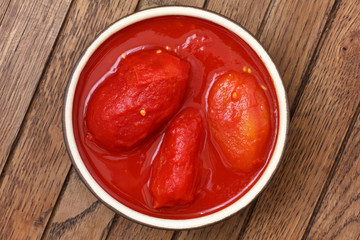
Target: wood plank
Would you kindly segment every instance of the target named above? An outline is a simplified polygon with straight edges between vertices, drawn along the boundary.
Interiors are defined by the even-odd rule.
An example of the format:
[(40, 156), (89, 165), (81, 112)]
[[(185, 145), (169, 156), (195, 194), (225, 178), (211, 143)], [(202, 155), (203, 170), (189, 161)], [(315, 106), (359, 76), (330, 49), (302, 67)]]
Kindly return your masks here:
[(9, 3), (10, 5), (10, 0), (2, 0), (0, 3), (0, 26), (2, 22), (6, 12), (8, 9)]
[(49, 221), (48, 228), (43, 237), (43, 239), (105, 239), (115, 214), (109, 209), (99, 202), (97, 198), (92, 195), (88, 189), (79, 178), (78, 174), (72, 169), (70, 172), (69, 183), (65, 189), (65, 191), (54, 211), (53, 218)]
[(233, 240), (238, 239), (239, 234), (250, 209), (249, 206), (235, 215), (226, 220), (220, 222), (214, 225), (203, 228), (192, 230), (185, 231), (181, 231), (177, 232), (174, 239), (181, 240), (196, 239), (213, 240), (224, 239), (229, 240)]
[[(62, 1), (58, 0), (32, 1), (34, 0), (12, 0), (9, 6), (0, 26), (0, 127), (1, 131), (0, 138), (0, 175), (7, 159), (31, 100), (57, 36), (70, 4), (71, 0)], [(6, 4), (5, 1), (0, 5)]]
[[(307, 234), (307, 239), (357, 239), (360, 235), (360, 152), (360, 114), (358, 114), (353, 130), (348, 140), (344, 151), (339, 161), (333, 177), (327, 189), (327, 191), (321, 203), (319, 211), (316, 214), (308, 235)], [(355, 41), (354, 45), (360, 46), (359, 38), (357, 38), (357, 44)], [(356, 52), (360, 53), (360, 48), (358, 47)]]
[(79, 0), (74, 3), (66, 21), (53, 55), (38, 88), (37, 93), (31, 105), (23, 126), (23, 130), (0, 181), (0, 239), (18, 239), (26, 236), (30, 239), (37, 239), (41, 237), (65, 179), (71, 165), (63, 143), (61, 116), (65, 86), (77, 59), (85, 48), (103, 28), (122, 16), (134, 11), (137, 1), (95, 1)]
[(356, 24), (359, 20), (360, 6), (360, 1), (343, 0), (340, 5), (335, 17), (315, 57), (316, 61), (311, 71), (310, 77), (292, 120), (291, 124), (287, 149), (280, 168), (268, 187), (259, 198), (255, 209), (243, 236), (246, 239), (298, 239), (302, 237), (330, 170), (333, 164), (360, 98), (359, 92), (360, 88), (359, 74), (360, 70), (359, 40), (360, 25)]
[(318, 0), (302, 1), (275, 0), (274, 4), (270, 11), (267, 21), (261, 34), (260, 41), (268, 51), (276, 63), (284, 81), (288, 96), (290, 106), (293, 106), (294, 101), (298, 91), (316, 47), (329, 14), (334, 4), (334, 0), (316, 1)]
[[(305, 16), (300, 14), (307, 9), (307, 5), (298, 5), (293, 2), (284, 0), (268, 1), (257, 2), (251, 1), (231, 1), (219, 2), (214, 0), (210, 0), (208, 6), (209, 10), (222, 13), (238, 22), (253, 34), (258, 33), (261, 42), (267, 49), (277, 65), (285, 83), (288, 87), (288, 97), (294, 100), (300, 85), (290, 83), (296, 80), (288, 76), (297, 76), (296, 81), (300, 83), (303, 76), (298, 74), (299, 70), (297, 65), (304, 69), (309, 65), (316, 46), (325, 23), (326, 17), (333, 4), (333, 0), (327, 1), (311, 1), (312, 9), (311, 13)], [(187, 239), (205, 238), (208, 236), (226, 237), (235, 233), (239, 233), (243, 223), (246, 224), (245, 219), (248, 214), (241, 214), (237, 220), (240, 224), (229, 227), (232, 223), (229, 219), (227, 227), (222, 229), (221, 236), (218, 235), (217, 229), (213, 229), (211, 234), (209, 234), (207, 229), (202, 232), (199, 230), (188, 231), (177, 235)], [(296, 26), (302, 30), (294, 32), (291, 27), (287, 28), (286, 25)], [(255, 205), (250, 205), (244, 210), (247, 212)], [(269, 13), (266, 12), (267, 4), (271, 4), (269, 7)], [(283, 62), (283, 59), (288, 59), (288, 63)], [(293, 44), (292, 40), (298, 43), (299, 44)], [(312, 25), (307, 23), (312, 21)], [(294, 102), (290, 102), (291, 107)], [(281, 49), (287, 49), (283, 52)], [(301, 18), (301, 22), (297, 20)], [(264, 25), (261, 26), (262, 21)]]
[(224, 0), (226, 1), (209, 0), (208, 4), (206, 9), (212, 11), (219, 13), (233, 20), (246, 28), (250, 32), (254, 35), (259, 31), (261, 24), (272, 1), (270, 0), (253, 1), (249, 0), (240, 1), (236, 0)]
[(138, 9), (141, 10), (154, 7), (165, 6), (177, 5), (184, 6), (192, 6), (202, 8), (206, 0), (140, 0)]
[(111, 229), (109, 234), (107, 240), (126, 239), (131, 239), (138, 240), (136, 239), (157, 240), (162, 240), (171, 239), (173, 234), (173, 231), (167, 231), (144, 226), (140, 224), (135, 223), (126, 219), (122, 217), (119, 217), (117, 221), (114, 224), (114, 228)]

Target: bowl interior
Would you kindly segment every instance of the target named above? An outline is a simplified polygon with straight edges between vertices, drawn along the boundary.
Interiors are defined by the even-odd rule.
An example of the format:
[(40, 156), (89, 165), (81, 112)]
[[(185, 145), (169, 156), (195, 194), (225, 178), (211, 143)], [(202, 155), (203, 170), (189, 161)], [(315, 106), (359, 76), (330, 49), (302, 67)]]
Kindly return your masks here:
[[(101, 33), (86, 50), (78, 62), (69, 81), (64, 101), (64, 107), (63, 120), (65, 141), (69, 153), (74, 165), (82, 179), (91, 191), (101, 200), (107, 205), (131, 220), (150, 226), (169, 229), (185, 229), (199, 227), (214, 223), (230, 216), (246, 206), (257, 196), (266, 185), (274, 173), (280, 161), (284, 149), (288, 126), (289, 118), (288, 104), (284, 87), (282, 80), (274, 63), (268, 54), (257, 40), (252, 35), (237, 24), (217, 14), (191, 7), (163, 7), (145, 10), (126, 17), (114, 23)], [(81, 72), (88, 60), (94, 52), (108, 37), (127, 26), (145, 19), (168, 15), (178, 15), (196, 17), (210, 21), (222, 26), (233, 32), (241, 38), (253, 49), (263, 62), (272, 78), (278, 100), (279, 114), (279, 127), (276, 142), (272, 156), (265, 170), (257, 181), (249, 191), (237, 201), (225, 208), (209, 215), (196, 218), (179, 220), (165, 219), (153, 217), (137, 212), (127, 207), (116, 200), (105, 191), (102, 188), (93, 178), (85, 166), (80, 156), (75, 140), (72, 119), (73, 101), (76, 87)]]

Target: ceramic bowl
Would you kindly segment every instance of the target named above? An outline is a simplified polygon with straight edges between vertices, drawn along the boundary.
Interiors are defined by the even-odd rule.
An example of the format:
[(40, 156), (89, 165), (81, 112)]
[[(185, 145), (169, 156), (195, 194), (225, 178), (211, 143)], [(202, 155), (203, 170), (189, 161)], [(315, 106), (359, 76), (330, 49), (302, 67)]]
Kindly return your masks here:
[[(84, 182), (93, 193), (104, 203), (115, 211), (127, 218), (146, 225), (159, 228), (175, 230), (197, 228), (218, 222), (234, 214), (248, 205), (265, 187), (273, 175), (279, 164), (285, 145), (289, 120), (288, 104), (286, 94), (282, 80), (278, 71), (272, 59), (260, 43), (246, 30), (236, 23), (218, 14), (200, 9), (189, 7), (159, 7), (138, 12), (123, 18), (114, 23), (97, 36), (78, 61), (70, 78), (65, 96), (64, 103), (63, 122), (64, 136), (68, 152), (77, 171)], [(235, 202), (227, 207), (212, 214), (196, 218), (179, 220), (158, 218), (146, 215), (133, 210), (117, 201), (111, 196), (95, 181), (84, 164), (81, 158), (75, 142), (72, 119), (73, 103), (74, 95), (78, 80), (81, 72), (88, 60), (97, 48), (108, 38), (113, 34), (127, 26), (146, 19), (169, 15), (176, 15), (189, 16), (207, 20), (213, 22), (226, 28), (240, 37), (253, 49), (263, 62), (272, 78), (278, 100), (279, 114), (279, 123), (278, 134), (275, 147), (269, 163), (261, 176), (248, 192)]]

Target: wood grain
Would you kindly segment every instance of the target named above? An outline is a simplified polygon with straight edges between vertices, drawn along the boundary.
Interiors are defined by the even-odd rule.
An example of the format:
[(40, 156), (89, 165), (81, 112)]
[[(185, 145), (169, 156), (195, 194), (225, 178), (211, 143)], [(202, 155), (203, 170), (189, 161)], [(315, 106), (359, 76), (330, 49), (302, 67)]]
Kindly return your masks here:
[(0, 26), (1, 24), (5, 14), (8, 9), (9, 3), (10, 5), (10, 0), (2, 0), (0, 3)]
[[(333, 177), (323, 200), (320, 204), (320, 208), (316, 215), (307, 238), (312, 239), (355, 239), (360, 237), (360, 153), (360, 114), (358, 114), (353, 130), (349, 138), (345, 149), (339, 161)], [(359, 38), (356, 38), (357, 42), (353, 43), (360, 46)], [(360, 51), (358, 48), (358, 54)]]
[(330, 170), (333, 164), (353, 115), (360, 100), (359, 92), (360, 88), (359, 74), (360, 70), (360, 63), (359, 44), (350, 44), (355, 38), (359, 38), (360, 28), (358, 24), (360, 8), (359, 1), (348, 1), (341, 2), (335, 18), (315, 57), (316, 61), (311, 71), (310, 77), (298, 106), (293, 117), (291, 124), (287, 149), (281, 165), (273, 180), (259, 199), (243, 238), (248, 239), (298, 239), (302, 237)]
[(260, 41), (268, 51), (276, 63), (283, 78), (288, 95), (289, 104), (292, 106), (313, 54), (318, 43), (329, 13), (334, 4), (334, 0), (316, 1), (318, 0), (300, 1), (275, 0), (260, 36)]
[(54, 209), (55, 215), (49, 222), (49, 226), (42, 239), (103, 239), (107, 236), (110, 225), (115, 214), (109, 209), (99, 202), (96, 197), (93, 196), (87, 188), (81, 181), (77, 173), (73, 170), (70, 171), (69, 183), (66, 187), (64, 193), (59, 202), (59, 205)]
[(124, 239), (135, 240), (139, 239), (154, 240), (164, 240), (171, 239), (174, 231), (167, 231), (144, 226), (140, 224), (135, 223), (126, 219), (120, 216), (114, 223), (114, 227), (110, 231), (107, 240), (114, 240), (118, 239), (120, 240)]
[[(61, 111), (65, 86), (75, 62), (85, 48), (103, 28), (115, 20), (133, 11), (136, 6), (136, 1), (95, 1), (79, 0), (74, 3), (51, 59), (39, 87), (36, 95), (31, 105), (24, 123), (24, 126), (14, 151), (0, 180), (0, 239), (19, 239), (27, 235), (29, 239), (39, 239), (48, 220), (70, 167), (70, 162), (66, 153), (61, 130)], [(31, 59), (31, 53), (27, 59)]]
[(245, 0), (241, 1), (233, 0), (217, 1), (219, 0), (208, 0), (207, 10), (213, 11), (221, 14), (233, 20), (243, 26), (254, 35), (257, 33), (265, 16), (266, 16), (267, 10), (270, 5), (272, 1), (270, 0), (263, 0), (259, 1)]
[(249, 210), (249, 206), (230, 218), (224, 221), (218, 223), (214, 225), (203, 228), (192, 230), (185, 231), (181, 231), (177, 232), (174, 238), (178, 240), (197, 239), (212, 240), (225, 239), (227, 240), (238, 239), (238, 237), (243, 225)]
[(191, 6), (200, 8), (204, 6), (205, 0), (140, 0), (138, 9), (141, 10), (154, 7), (165, 6), (175, 5), (186, 6)]
[[(12, 146), (18, 133), (20, 127), (44, 68), (71, 1), (51, 0), (38, 1), (26, 0), (12, 0), (9, 5), (0, 26), (0, 127), (1, 131), (0, 138), (0, 174), (9, 155)], [(0, 5), (5, 5), (5, 2)]]

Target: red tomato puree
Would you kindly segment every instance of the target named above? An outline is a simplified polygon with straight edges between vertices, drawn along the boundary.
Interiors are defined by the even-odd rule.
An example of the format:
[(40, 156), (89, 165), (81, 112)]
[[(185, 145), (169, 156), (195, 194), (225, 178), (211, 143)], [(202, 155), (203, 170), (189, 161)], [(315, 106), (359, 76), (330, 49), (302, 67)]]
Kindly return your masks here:
[[(271, 78), (260, 58), (256, 54), (242, 39), (224, 28), (208, 21), (190, 17), (178, 16), (167, 16), (145, 20), (127, 27), (114, 34), (97, 48), (82, 71), (75, 94), (73, 109), (73, 121), (75, 138), (81, 156), (90, 173), (102, 188), (118, 201), (132, 209), (151, 216), (172, 219), (180, 219), (200, 217), (217, 211), (233, 203), (246, 193), (254, 184), (263, 172), (271, 156), (276, 140), (278, 128), (278, 105), (274, 88), (271, 82)], [(149, 189), (152, 164), (160, 148), (168, 124), (168, 120), (133, 148), (116, 151), (110, 151), (103, 148), (89, 136), (86, 120), (88, 102), (95, 90), (107, 79), (116, 72), (121, 61), (133, 53), (149, 49), (161, 49), (176, 56), (190, 64), (189, 76), (183, 99), (170, 120), (183, 110), (190, 107), (198, 111), (203, 119), (204, 137), (199, 157), (200, 161), (200, 172), (194, 199), (189, 203), (167, 207), (153, 208), (154, 199)], [(269, 110), (266, 116), (270, 115), (270, 120), (266, 126), (270, 131), (269, 141), (261, 142), (262, 150), (243, 155), (260, 156), (262, 162), (253, 169), (252, 165), (236, 168), (238, 163), (230, 164), (225, 157), (232, 154), (237, 156), (237, 150), (231, 150), (231, 146), (224, 141), (224, 146), (230, 149), (228, 155), (224, 154), (214, 137), (225, 138), (231, 135), (231, 127), (224, 132), (220, 129), (228, 126), (215, 123), (223, 110), (216, 108), (209, 117), (208, 97), (217, 93), (210, 93), (211, 88), (218, 78), (222, 78), (214, 91), (221, 88), (222, 84), (234, 85), (239, 92), (243, 91), (241, 85), (236, 85), (239, 78), (245, 73), (251, 75), (252, 83), (256, 88), (261, 87), (261, 96)], [(230, 72), (235, 76), (235, 80), (228, 79), (223, 75)], [(216, 137), (210, 128), (210, 119), (214, 121)], [(236, 92), (232, 94), (233, 99), (240, 97)], [(250, 113), (249, 117), (257, 116)], [(252, 124), (259, 122), (254, 120)], [(250, 128), (256, 128), (256, 124)]]

